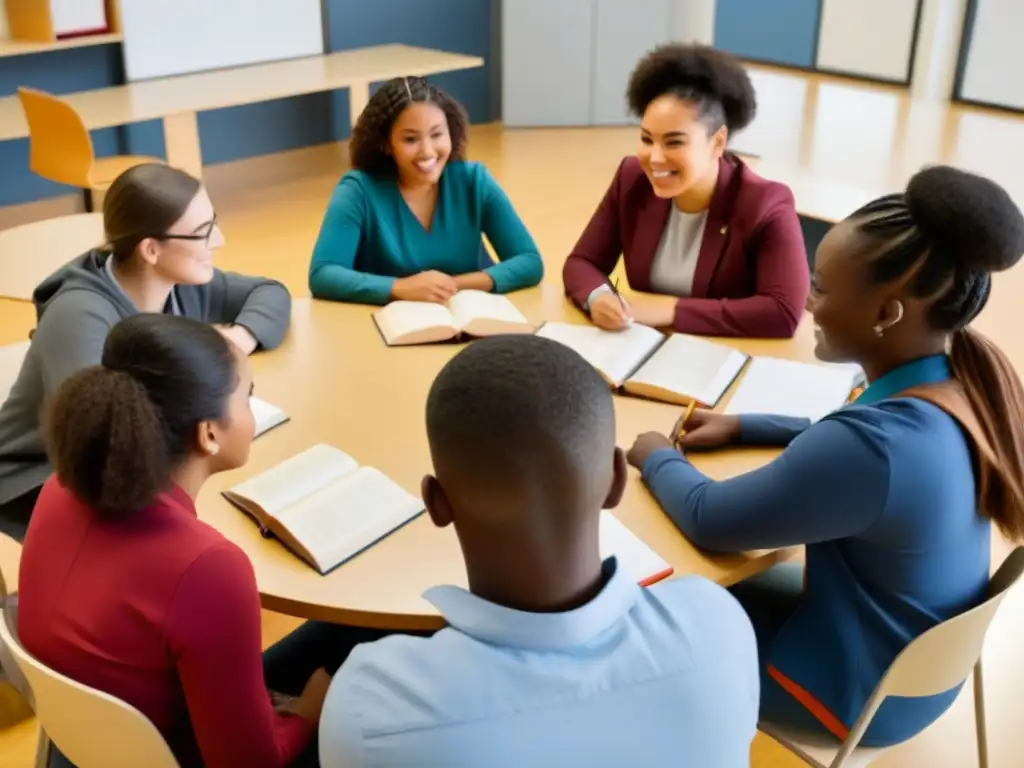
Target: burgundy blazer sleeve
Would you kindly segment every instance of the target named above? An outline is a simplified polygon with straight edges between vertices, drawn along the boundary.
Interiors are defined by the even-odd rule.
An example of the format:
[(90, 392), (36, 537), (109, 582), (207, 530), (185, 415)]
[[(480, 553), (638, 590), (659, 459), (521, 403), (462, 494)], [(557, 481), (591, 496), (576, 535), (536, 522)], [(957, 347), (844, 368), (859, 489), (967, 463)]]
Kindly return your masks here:
[(207, 550), (190, 567), (181, 580), (167, 616), (165, 630), (175, 659), (189, 715), (203, 761), (207, 768), (283, 768), (291, 764), (313, 737), (316, 726), (297, 716), (277, 714), (273, 708), (263, 678), (261, 654), (260, 604), (253, 569), (246, 555), (226, 541)]
[(805, 245), (792, 193), (786, 185), (772, 184), (765, 189), (761, 207), (763, 214), (748, 247), (754, 272), (754, 294), (743, 298), (682, 298), (677, 302), (674, 327), (679, 332), (701, 335), (742, 337), (785, 338), (793, 336), (803, 314), (810, 284)]
[(615, 268), (623, 249), (620, 231), (620, 213), (621, 183), (625, 159), (619, 166), (612, 182), (584, 231), (563, 266), (563, 281), (566, 293), (578, 306), (584, 306), (592, 291), (607, 281), (608, 277)]

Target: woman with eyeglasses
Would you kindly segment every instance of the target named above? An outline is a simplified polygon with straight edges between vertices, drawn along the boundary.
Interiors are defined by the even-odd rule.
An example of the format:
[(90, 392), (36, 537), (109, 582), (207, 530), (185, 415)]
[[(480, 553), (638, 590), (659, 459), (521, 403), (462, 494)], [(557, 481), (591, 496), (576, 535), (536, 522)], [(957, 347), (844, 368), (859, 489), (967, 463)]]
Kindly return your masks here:
[(103, 346), (110, 329), (119, 321), (139, 313), (159, 313), (187, 317), (214, 325), (227, 338), (248, 354), (260, 348), (273, 348), (282, 341), (290, 320), (291, 298), (286, 288), (276, 281), (223, 272), (213, 267), (213, 254), (224, 242), (210, 198), (199, 180), (170, 166), (154, 163), (135, 166), (116, 179), (108, 190), (103, 207), (106, 245), (77, 257), (40, 283), (33, 295), (38, 320), (25, 361), (7, 399), (0, 408), (0, 530), (21, 541), (40, 487), (51, 471), (40, 430), (39, 415), (43, 403), (73, 372), (100, 363)]

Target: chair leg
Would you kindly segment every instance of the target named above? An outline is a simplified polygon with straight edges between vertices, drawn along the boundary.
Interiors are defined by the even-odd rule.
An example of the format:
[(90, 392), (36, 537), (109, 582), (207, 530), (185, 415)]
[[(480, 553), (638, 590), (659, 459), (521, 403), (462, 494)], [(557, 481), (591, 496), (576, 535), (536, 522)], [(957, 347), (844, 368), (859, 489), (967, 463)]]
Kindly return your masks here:
[(984, 691), (982, 663), (980, 656), (974, 670), (974, 698), (979, 768), (988, 768), (988, 749)]
[(94, 212), (93, 195), (91, 189), (84, 189), (84, 200), (85, 210), (88, 214)]
[(38, 728), (37, 746), (35, 760), (35, 768), (48, 768), (50, 759), (51, 743), (41, 723)]

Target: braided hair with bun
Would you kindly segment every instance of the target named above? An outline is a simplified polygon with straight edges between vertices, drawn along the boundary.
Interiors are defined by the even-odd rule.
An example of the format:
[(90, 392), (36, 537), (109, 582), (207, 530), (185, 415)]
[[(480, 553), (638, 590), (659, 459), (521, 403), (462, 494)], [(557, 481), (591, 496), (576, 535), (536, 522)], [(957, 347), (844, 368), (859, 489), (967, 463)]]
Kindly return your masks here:
[(947, 166), (934, 166), (916, 173), (903, 193), (887, 195), (865, 205), (848, 219), (870, 246), (866, 251), (869, 282), (877, 285), (903, 280), (912, 296), (930, 301), (926, 318), (933, 331), (950, 335), (950, 361), (954, 376), (963, 387), (974, 412), (994, 450), (998, 475), (981, 506), (1010, 540), (1024, 540), (1024, 388), (1010, 361), (998, 347), (968, 326), (983, 309), (991, 293), (991, 273), (1010, 269), (1024, 256), (1024, 216), (1004, 188), (989, 179)]
[(414, 103), (433, 103), (445, 113), (452, 146), (450, 160), (464, 160), (469, 121), (464, 108), (450, 96), (421, 77), (400, 77), (385, 82), (374, 92), (353, 128), (349, 148), (351, 166), (372, 175), (396, 174), (397, 170), (394, 160), (388, 152), (392, 128), (401, 112)]

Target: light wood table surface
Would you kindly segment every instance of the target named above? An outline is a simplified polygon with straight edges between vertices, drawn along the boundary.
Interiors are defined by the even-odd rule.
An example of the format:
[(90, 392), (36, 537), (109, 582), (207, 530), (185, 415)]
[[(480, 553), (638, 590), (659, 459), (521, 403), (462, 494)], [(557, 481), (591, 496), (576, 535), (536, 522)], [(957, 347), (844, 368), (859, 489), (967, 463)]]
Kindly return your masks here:
[(0, 230), (0, 297), (30, 302), (34, 290), (44, 279), (76, 257), (95, 247), (102, 245), (105, 239), (102, 213), (82, 213), (45, 219)]
[(21, 545), (13, 539), (0, 533), (0, 581), (6, 587), (7, 593), (17, 592), (21, 550)]
[[(62, 95), (80, 115), (87, 129), (91, 130), (157, 119), (163, 120), (168, 163), (200, 177), (202, 168), (197, 119), (197, 112), (345, 88), (349, 90), (351, 121), (356, 120), (368, 101), (370, 84), (401, 76), (421, 76), (480, 67), (484, 63), (482, 58), (429, 49), (393, 44), (357, 49), (317, 56), (130, 83), (126, 85)], [(28, 128), (16, 96), (0, 98), (0, 141), (28, 137)]]
[[(437, 372), (461, 347), (453, 344), (387, 349), (370, 317), (371, 307), (299, 299), (295, 301), (292, 329), (281, 349), (253, 356), (256, 394), (287, 411), (292, 420), (255, 440), (249, 463), (244, 468), (210, 478), (198, 502), (200, 517), (242, 548), (252, 561), (265, 608), (297, 616), (392, 629), (434, 628), (443, 625), (439, 614), (420, 595), (436, 584), (466, 585), (466, 574), (454, 530), (435, 528), (425, 514), (324, 577), (272, 540), (262, 538), (252, 520), (223, 499), (220, 492), (321, 441), (350, 453), (361, 464), (374, 466), (417, 495), (421, 478), (431, 467), (424, 423), (426, 395)], [(616, 516), (674, 567), (677, 574), (701, 574), (726, 586), (749, 577), (779, 561), (786, 553), (762, 552), (743, 555), (712, 556), (695, 549), (675, 528), (643, 486), (638, 474), (632, 471), (628, 489)], [(618, 441), (626, 449), (637, 434), (647, 430), (669, 431), (680, 410), (674, 406), (616, 396)], [(516, 293), (512, 299), (532, 321), (583, 318), (564, 298), (558, 285)], [(693, 458), (698, 467), (716, 477), (726, 477), (760, 466), (775, 454), (769, 450), (738, 450)], [(744, 341), (736, 344), (747, 351), (813, 360), (809, 323), (795, 341)]]

